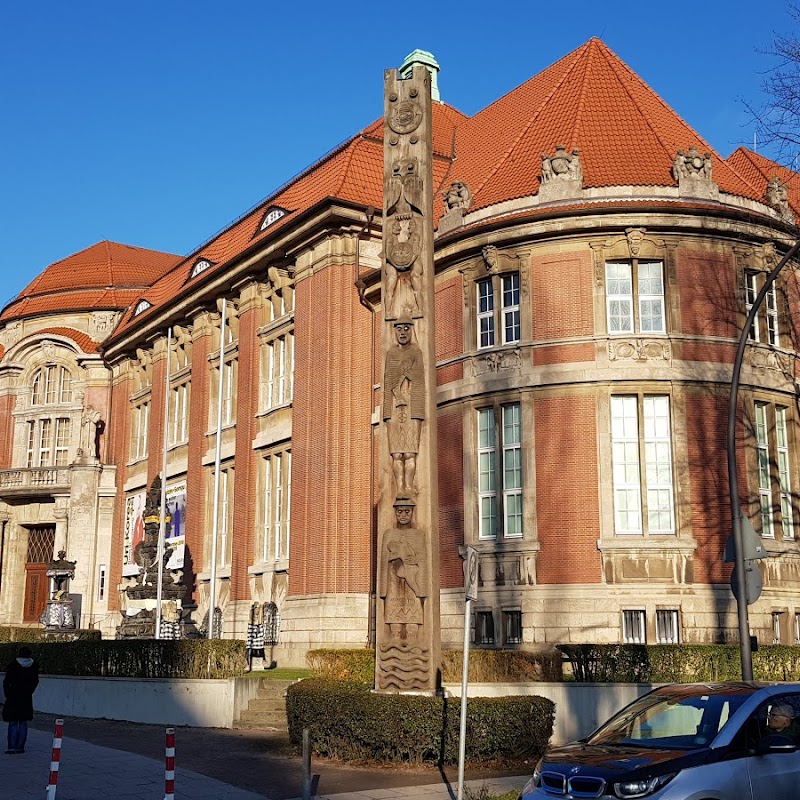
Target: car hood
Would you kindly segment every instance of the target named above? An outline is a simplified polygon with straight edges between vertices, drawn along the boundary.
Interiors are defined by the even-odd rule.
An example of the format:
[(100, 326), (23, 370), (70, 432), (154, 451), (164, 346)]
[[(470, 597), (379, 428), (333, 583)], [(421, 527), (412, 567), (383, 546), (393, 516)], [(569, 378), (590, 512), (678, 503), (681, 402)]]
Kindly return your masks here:
[(604, 778), (607, 781), (619, 780), (632, 774), (647, 774), (653, 776), (673, 771), (703, 762), (707, 757), (708, 749), (692, 750), (657, 749), (624, 745), (593, 745), (577, 742), (552, 749), (544, 756), (541, 772), (556, 772), (571, 777), (577, 775), (590, 775)]

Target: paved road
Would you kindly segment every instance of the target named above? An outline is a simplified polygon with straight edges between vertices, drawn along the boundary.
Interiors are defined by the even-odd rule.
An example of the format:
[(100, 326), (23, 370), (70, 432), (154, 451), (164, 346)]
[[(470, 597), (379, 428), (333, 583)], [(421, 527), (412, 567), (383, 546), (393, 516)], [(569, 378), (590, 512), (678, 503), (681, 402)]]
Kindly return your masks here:
[[(176, 800), (292, 800), (302, 793), (302, 761), (290, 748), (285, 734), (217, 729), (176, 728)], [(66, 719), (57, 800), (96, 800), (110, 796), (118, 800), (163, 800), (164, 787), (164, 727), (105, 720)], [(327, 800), (388, 800), (392, 798), (442, 800), (455, 797), (456, 771), (450, 768), (445, 773), (433, 768), (351, 767), (316, 759), (311, 768), (320, 775), (318, 796)], [(0, 755), (0, 800), (34, 797), (43, 799), (48, 777), (54, 716), (38, 714), (30, 730), (27, 752), (21, 755)], [(528, 777), (509, 771), (469, 771), (466, 777), (475, 788), (485, 783), (496, 792), (521, 787)]]

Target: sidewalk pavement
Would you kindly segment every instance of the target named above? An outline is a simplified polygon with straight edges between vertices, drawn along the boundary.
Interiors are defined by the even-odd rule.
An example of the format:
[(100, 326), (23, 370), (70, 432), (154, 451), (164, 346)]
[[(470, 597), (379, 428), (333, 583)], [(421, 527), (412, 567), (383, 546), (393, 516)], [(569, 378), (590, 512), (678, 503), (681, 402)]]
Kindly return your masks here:
[[(112, 797), (116, 800), (164, 800), (164, 761), (135, 753), (111, 748), (64, 736), (56, 800), (95, 800)], [(48, 781), (53, 733), (30, 728), (25, 754), (10, 755), (0, 754), (0, 799), (5, 800), (43, 799)], [(319, 800), (407, 800), (414, 797), (423, 800), (452, 800), (456, 794), (456, 780), (442, 777), (438, 782), (419, 784), (420, 776), (409, 775), (409, 782), (420, 785), (398, 785), (398, 775), (388, 776), (377, 769), (372, 775), (375, 788), (363, 788), (363, 775), (353, 791), (318, 794)], [(275, 800), (287, 794), (269, 795), (247, 790), (181, 766), (181, 751), (179, 747), (176, 756), (176, 800)], [(500, 793), (519, 788), (527, 781), (525, 776), (507, 777), (490, 776), (466, 782), (475, 791), (485, 785), (490, 791)], [(313, 770), (322, 772), (324, 781), (325, 772), (324, 765), (312, 765)], [(436, 773), (429, 772), (426, 777), (430, 780)]]

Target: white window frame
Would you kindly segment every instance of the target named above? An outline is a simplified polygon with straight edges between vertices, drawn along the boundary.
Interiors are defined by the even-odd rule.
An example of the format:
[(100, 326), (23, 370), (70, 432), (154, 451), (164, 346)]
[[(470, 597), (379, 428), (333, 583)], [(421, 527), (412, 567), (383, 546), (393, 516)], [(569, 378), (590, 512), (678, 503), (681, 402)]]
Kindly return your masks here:
[(291, 505), (291, 450), (284, 450), (271, 453), (263, 457), (264, 465), (263, 470), (264, 482), (262, 498), (264, 506), (263, 511), (263, 537), (262, 556), (264, 562), (289, 560)]
[(188, 442), (188, 436), (189, 382), (186, 381), (171, 387), (170, 396), (170, 432), (169, 445), (174, 446)]
[[(745, 273), (745, 320), (749, 314), (754, 304), (758, 293), (758, 277), (759, 273), (748, 269)], [(756, 315), (753, 320), (752, 324), (748, 333), (748, 339), (756, 342), (760, 342), (760, 335), (758, 315)]]
[(518, 401), (477, 409), (477, 458), (478, 484), (477, 489), (478, 533), (479, 539), (494, 540), (501, 536), (505, 538), (522, 538), (524, 534), (523, 495), (524, 476), (522, 466), (522, 405)]
[(492, 277), (476, 280), (476, 308), (477, 330), (477, 349), (484, 349), (495, 346), (496, 338), (494, 308), (495, 310), (495, 297)]
[[(69, 450), (71, 430), (71, 420), (67, 417), (56, 417), (54, 421), (54, 455), (53, 462), (54, 466), (59, 467), (67, 466), (69, 459)], [(95, 446), (91, 442), (90, 447)]]
[(646, 631), (646, 612), (642, 609), (624, 609), (622, 612), (622, 642), (625, 644), (647, 644)]
[(787, 419), (787, 408), (780, 406), (775, 406), (776, 422), (776, 443), (781, 501), (781, 521), (783, 538), (791, 540), (795, 538), (792, 504), (790, 469), (790, 458)]
[(97, 593), (97, 598), (100, 602), (105, 599), (106, 592), (107, 570), (106, 564), (100, 564), (98, 568)]
[[(655, 259), (634, 259), (632, 260), (609, 260), (605, 265), (606, 317), (608, 335), (662, 335), (666, 333), (666, 303), (663, 261)], [(647, 304), (660, 305), (660, 327), (643, 325), (643, 320), (649, 319), (652, 314), (644, 312)], [(645, 276), (643, 272), (653, 267), (658, 267), (657, 287), (661, 291), (646, 291), (656, 280), (656, 276)]]
[(767, 420), (768, 403), (755, 402), (755, 425), (759, 496), (761, 527), (761, 537), (775, 539), (774, 520), (774, 511), (772, 499), (772, 489), (769, 446), (768, 419)]
[(150, 411), (150, 399), (136, 403), (133, 407), (132, 413), (131, 442), (131, 455), (133, 461), (142, 460), (148, 456), (149, 421)]
[[(669, 395), (612, 395), (610, 412), (611, 422), (611, 451), (615, 534), (620, 535), (674, 535), (676, 531), (673, 464), (671, 443), (672, 429)], [(666, 516), (667, 524), (663, 525), (662, 520)]]
[[(518, 343), (521, 338), (520, 294), (520, 276), (518, 272), (510, 272), (500, 276), (501, 280), (500, 292), (501, 296), (501, 313), (503, 344), (505, 345)], [(511, 335), (508, 334), (511, 329)]]
[(476, 346), (478, 350), (483, 350), (496, 346), (499, 342), (503, 345), (518, 344), (521, 340), (521, 279), (519, 271), (510, 271), (499, 274), (483, 277), (475, 281), (476, 315)]
[(784, 612), (778, 611), (773, 611), (771, 615), (772, 621), (772, 630), (773, 636), (772, 645), (778, 645), (782, 643), (781, 617)]
[(656, 609), (656, 644), (680, 644), (679, 616), (678, 610), (672, 609)]
[(778, 319), (777, 292), (776, 285), (774, 281), (765, 295), (765, 299), (767, 330), (767, 339), (769, 344), (776, 347), (780, 347), (780, 339)]

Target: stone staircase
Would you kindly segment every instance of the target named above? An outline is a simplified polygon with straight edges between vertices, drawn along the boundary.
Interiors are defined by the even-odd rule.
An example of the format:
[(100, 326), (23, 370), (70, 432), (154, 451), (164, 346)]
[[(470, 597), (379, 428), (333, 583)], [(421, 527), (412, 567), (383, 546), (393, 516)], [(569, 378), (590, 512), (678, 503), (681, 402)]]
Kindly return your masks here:
[(285, 696), (287, 688), (297, 681), (293, 680), (260, 679), (258, 691), (256, 697), (249, 702), (247, 709), (242, 712), (239, 719), (234, 725), (235, 729), (263, 730), (287, 732), (288, 728), (285, 703)]

